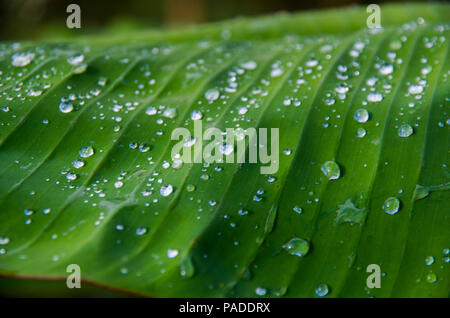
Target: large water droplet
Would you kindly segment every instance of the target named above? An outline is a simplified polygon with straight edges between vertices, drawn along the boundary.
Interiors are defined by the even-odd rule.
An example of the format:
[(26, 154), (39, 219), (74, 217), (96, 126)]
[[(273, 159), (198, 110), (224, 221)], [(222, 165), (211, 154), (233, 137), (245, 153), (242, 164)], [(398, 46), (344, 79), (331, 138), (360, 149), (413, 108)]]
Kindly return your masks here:
[(328, 161), (323, 164), (321, 169), (325, 176), (330, 180), (334, 180), (339, 178), (340, 176), (340, 168), (338, 164), (336, 162), (332, 161)]
[(327, 295), (329, 292), (329, 288), (327, 284), (323, 284), (323, 283), (317, 286), (315, 290), (315, 294), (319, 297), (323, 297)]
[(91, 146), (83, 146), (79, 151), (79, 155), (83, 158), (87, 158), (93, 155), (94, 153), (94, 148)]
[(218, 99), (220, 95), (219, 91), (216, 89), (209, 89), (209, 90), (205, 92), (205, 98), (209, 101), (214, 101)]
[(384, 211), (388, 214), (392, 215), (396, 214), (399, 211), (400, 207), (400, 201), (398, 198), (394, 197), (390, 197), (386, 199), (382, 207)]
[(23, 67), (29, 64), (34, 59), (35, 55), (34, 53), (17, 53), (12, 56), (12, 65), (18, 67)]
[(169, 184), (168, 185), (162, 186), (160, 189), (160, 194), (165, 197), (170, 195), (173, 191), (173, 186)]
[(398, 135), (403, 138), (411, 136), (413, 133), (413, 128), (408, 124), (403, 124), (399, 127), (398, 131)]
[(68, 113), (72, 112), (74, 108), (72, 104), (68, 102), (61, 102), (59, 106), (59, 110), (63, 113)]
[(369, 117), (369, 113), (366, 109), (360, 108), (362, 109), (357, 109), (354, 114), (354, 119), (359, 122), (362, 123), (364, 123), (368, 121)]
[(283, 245), (283, 248), (291, 255), (301, 257), (305, 256), (308, 252), (310, 247), (310, 243), (307, 241), (303, 239), (297, 238), (293, 238)]

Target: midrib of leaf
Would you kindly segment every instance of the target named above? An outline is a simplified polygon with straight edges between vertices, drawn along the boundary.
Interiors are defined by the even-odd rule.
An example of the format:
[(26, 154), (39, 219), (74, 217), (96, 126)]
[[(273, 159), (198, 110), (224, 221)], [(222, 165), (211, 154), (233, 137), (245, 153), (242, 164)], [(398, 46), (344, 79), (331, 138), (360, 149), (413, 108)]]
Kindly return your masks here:
[[(365, 68), (359, 76), (360, 79), (352, 89), (354, 93), (350, 96), (347, 109), (344, 112), (344, 116), (337, 140), (333, 152), (335, 154), (333, 158), (336, 158), (339, 152), (343, 134), (344, 134), (346, 126), (349, 120), (352, 120), (351, 115), (352, 108), (351, 106), (358, 94), (361, 94), (361, 88), (366, 80), (372, 66), (372, 62), (379, 52), (382, 45), (387, 43), (392, 32), (392, 30), (388, 29), (384, 31), (383, 38), (374, 40), (377, 41), (375, 48), (369, 55), (369, 57), (366, 62)], [(311, 228), (317, 228), (322, 210), (323, 210), (323, 205), (324, 199), (321, 199), (315, 211), (315, 214), (312, 223)], [(328, 188), (330, 180), (326, 179), (319, 195), (320, 198), (324, 198)], [(294, 278), (301, 273), (300, 261), (298, 263), (297, 269), (292, 273), (289, 285), (294, 282)], [(322, 259), (321, 262), (318, 266), (323, 273), (323, 268), (327, 262), (328, 258)], [(316, 229), (309, 238), (311, 242), (314, 242), (318, 234)], [(334, 232), (328, 236), (329, 242), (334, 242), (335, 240), (331, 238), (333, 236)], [(333, 285), (333, 291), (337, 290), (336, 289), (335, 285)], [(374, 45), (371, 41), (368, 45)], [(310, 289), (303, 289), (307, 292)]]
[[(277, 95), (287, 80), (295, 69), (295, 66), (289, 72), (284, 73), (284, 78), (271, 94), (271, 96), (265, 103), (261, 112), (256, 121), (256, 127), (260, 127), (260, 123), (267, 109), (271, 102)], [(211, 224), (221, 208), (228, 192), (230, 188), (235, 180), (236, 174), (239, 169), (240, 168), (236, 167), (232, 170), (234, 171), (229, 181), (227, 181), (227, 185), (225, 188), (223, 197), (220, 200), (215, 212), (211, 215), (209, 220), (200, 232), (205, 232)], [(186, 244), (191, 247), (189, 247), (184, 250), (183, 254), (178, 263), (174, 263), (166, 267), (170, 271), (172, 270), (182, 262), (188, 257), (192, 249), (193, 241), (190, 241)], [(268, 63), (260, 69), (259, 74), (254, 77), (253, 81), (242, 90), (244, 94), (250, 86), (256, 82), (260, 77), (265, 69), (268, 65)], [(297, 61), (302, 58), (316, 46), (311, 46), (307, 50), (297, 57)], [(223, 111), (219, 119), (220, 119), (227, 113), (229, 109), (235, 106), (234, 101), (230, 103), (228, 108)], [(174, 202), (168, 210), (166, 215), (168, 215), (173, 208), (176, 202)], [(187, 179), (188, 175), (186, 173), (186, 177), (183, 181), (183, 186)], [(167, 227), (163, 229), (160, 225), (159, 229), (162, 231), (167, 229)], [(147, 285), (152, 283), (150, 280), (150, 282), (146, 281)], [(192, 170), (193, 166), (191, 164), (190, 171)], [(235, 100), (237, 100), (239, 96), (236, 96)], [(248, 149), (248, 145), (246, 145), (246, 149)], [(139, 255), (137, 255), (133, 258), (135, 258)], [(269, 62), (273, 60), (269, 60)]]

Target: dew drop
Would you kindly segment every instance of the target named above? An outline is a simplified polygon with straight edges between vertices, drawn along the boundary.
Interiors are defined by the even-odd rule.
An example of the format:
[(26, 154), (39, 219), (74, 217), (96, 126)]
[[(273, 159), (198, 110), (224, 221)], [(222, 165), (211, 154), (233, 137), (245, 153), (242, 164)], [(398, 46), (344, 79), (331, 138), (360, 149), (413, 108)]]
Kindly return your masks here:
[(84, 146), (79, 150), (79, 154), (82, 158), (86, 158), (91, 157), (94, 153), (94, 148), (91, 146)]
[(393, 215), (397, 213), (399, 211), (400, 207), (400, 201), (398, 198), (394, 197), (390, 197), (386, 199), (382, 206), (383, 210), (388, 214)]
[(398, 135), (401, 137), (405, 138), (411, 136), (413, 133), (413, 128), (408, 124), (403, 124), (399, 127), (398, 131)]
[(433, 256), (427, 256), (425, 259), (425, 265), (427, 266), (431, 266), (434, 262), (435, 260)]
[(209, 101), (211, 102), (217, 100), (219, 98), (220, 94), (218, 90), (216, 89), (209, 89), (209, 90), (205, 92), (205, 98)]
[(200, 120), (204, 117), (203, 116), (202, 112), (201, 112), (197, 110), (193, 110), (190, 115), (191, 120)]
[(329, 288), (327, 284), (323, 284), (323, 283), (317, 286), (315, 290), (315, 294), (319, 297), (323, 297), (327, 295), (329, 292)]
[(362, 123), (364, 123), (368, 121), (369, 117), (369, 113), (366, 109), (360, 108), (362, 109), (357, 109), (354, 114), (354, 119), (359, 122)]
[(298, 238), (293, 238), (283, 245), (283, 248), (291, 255), (301, 257), (305, 256), (308, 252), (310, 247), (310, 243), (306, 240)]
[(174, 249), (168, 249), (167, 252), (167, 257), (170, 258), (175, 258), (178, 254), (179, 253), (178, 250)]
[(136, 230), (136, 235), (141, 236), (146, 234), (148, 230), (147, 229), (146, 227), (138, 227)]
[(324, 174), (328, 179), (329, 180), (334, 180), (339, 178), (340, 176), (340, 168), (338, 164), (336, 162), (332, 161), (328, 161), (323, 164), (321, 169)]
[(0, 245), (5, 245), (9, 244), (10, 240), (9, 238), (4, 236), (0, 236)]
[(381, 93), (369, 93), (367, 97), (367, 100), (370, 102), (378, 102), (382, 101), (383, 97)]
[(16, 67), (23, 67), (31, 63), (32, 60), (34, 59), (35, 55), (34, 53), (17, 53), (12, 56), (12, 65)]
[(169, 196), (173, 191), (173, 186), (170, 184), (163, 186), (160, 188), (160, 194), (165, 197)]
[(73, 167), (77, 169), (82, 168), (85, 164), (85, 162), (79, 159), (77, 159), (72, 162)]
[(359, 138), (363, 138), (366, 134), (367, 133), (365, 129), (361, 127), (359, 128), (358, 128), (356, 132), (356, 136)]
[(74, 108), (72, 104), (68, 102), (61, 102), (59, 106), (59, 108), (60, 112), (64, 113), (68, 113), (72, 112)]

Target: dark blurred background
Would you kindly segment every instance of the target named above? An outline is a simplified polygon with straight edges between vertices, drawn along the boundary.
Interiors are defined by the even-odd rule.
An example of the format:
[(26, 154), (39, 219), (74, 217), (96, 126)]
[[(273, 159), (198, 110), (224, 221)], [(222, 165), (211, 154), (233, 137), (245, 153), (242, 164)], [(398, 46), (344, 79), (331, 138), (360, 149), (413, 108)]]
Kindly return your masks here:
[[(109, 0), (0, 0), (0, 40), (30, 40), (42, 38), (57, 38), (101, 32), (120, 33), (132, 30), (153, 27), (176, 26), (222, 20), (242, 16), (251, 16), (260, 15), (283, 11), (297, 11), (356, 5), (367, 5), (371, 3), (398, 2), (417, 2), (417, 0), (392, 0), (388, 1), (358, 0), (123, 0), (117, 1)], [(81, 6), (81, 29), (67, 29), (66, 24), (66, 7), (71, 3), (75, 3)]]

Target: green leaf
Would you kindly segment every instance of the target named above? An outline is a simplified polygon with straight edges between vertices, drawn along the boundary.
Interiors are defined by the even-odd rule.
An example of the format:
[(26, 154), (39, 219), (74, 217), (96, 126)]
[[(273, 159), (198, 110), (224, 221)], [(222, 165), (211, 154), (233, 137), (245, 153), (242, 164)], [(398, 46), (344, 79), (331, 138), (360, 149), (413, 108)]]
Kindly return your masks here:
[[(0, 51), (0, 274), (9, 278), (0, 283), (0, 291), (5, 294), (11, 278), (61, 279), (64, 287), (68, 264), (79, 264), (83, 281), (140, 295), (187, 297), (259, 297), (448, 297), (450, 279), (449, 265), (450, 209), (448, 164), (450, 67), (448, 5), (382, 6), (382, 31), (365, 29), (367, 14), (364, 7), (229, 21), (182, 30), (148, 31), (125, 38), (82, 37), (71, 43), (2, 43)], [(180, 140), (171, 140), (172, 131), (180, 126), (193, 132), (201, 117), (203, 128), (269, 128), (269, 141), (277, 138), (270, 128), (278, 128), (279, 144), (270, 145), (272, 155), (279, 149), (278, 169), (272, 174), (260, 173), (267, 163), (191, 163), (174, 161), (171, 151)], [(366, 267), (372, 263), (381, 266), (381, 288), (368, 288)], [(196, 138), (194, 147), (207, 147), (210, 141)], [(227, 158), (235, 158), (236, 148)]]

